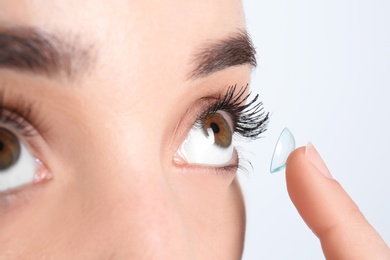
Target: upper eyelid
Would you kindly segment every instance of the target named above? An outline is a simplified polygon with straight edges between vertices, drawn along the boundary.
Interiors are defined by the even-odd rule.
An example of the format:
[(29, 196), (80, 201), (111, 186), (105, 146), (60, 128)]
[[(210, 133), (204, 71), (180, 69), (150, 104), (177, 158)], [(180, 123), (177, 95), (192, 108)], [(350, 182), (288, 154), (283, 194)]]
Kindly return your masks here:
[(48, 162), (47, 157), (52, 154), (47, 138), (46, 131), (49, 130), (46, 117), (42, 117), (41, 110), (36, 101), (21, 93), (15, 92), (6, 88), (0, 89), (0, 126), (12, 131), (17, 136), (21, 142), (23, 142), (33, 156), (46, 163)]
[[(230, 86), (226, 91), (224, 95), (220, 95), (216, 98), (214, 98), (214, 102), (209, 107), (205, 112), (204, 110), (204, 115), (209, 115), (214, 113), (218, 111), (219, 110), (228, 110), (228, 108), (236, 107), (240, 108), (246, 104), (242, 104), (248, 99), (249, 95), (243, 96), (246, 92), (248, 88), (248, 84), (244, 87), (240, 88), (240, 89), (237, 94), (236, 91), (237, 87), (237, 83), (236, 85)], [(238, 117), (240, 112), (243, 112), (239, 110), (237, 111), (233, 111), (238, 113), (230, 113), (230, 115), (235, 117), (236, 118)]]
[(17, 113), (13, 111), (11, 111), (3, 107), (0, 107), (0, 124), (4, 124), (5, 126), (9, 126), (12, 128), (16, 129), (19, 133), (25, 137), (31, 137), (36, 135), (37, 134), (37, 130), (33, 127), (29, 121), (22, 116)]
[[(18, 140), (24, 144), (32, 155), (41, 160), (42, 145), (40, 132), (26, 119), (19, 115), (13, 112), (11, 112), (2, 107), (0, 108), (1, 112), (0, 119), (0, 128), (5, 128), (7, 129), (17, 136)], [(4, 113), (13, 113), (15, 114), (10, 115), (11, 118), (13, 117), (15, 119), (4, 119)], [(21, 119), (23, 123), (20, 122)]]
[(40, 108), (38, 103), (34, 100), (26, 96), (21, 93), (15, 93), (7, 89), (0, 89), (0, 120), (5, 123), (9, 123), (25, 137), (30, 137), (38, 134), (38, 133), (42, 135), (47, 129), (47, 126), (44, 120), (45, 118), (40, 116)]
[[(226, 110), (226, 108), (230, 105), (240, 105), (245, 99), (243, 101), (239, 101), (242, 96), (246, 91), (248, 87), (248, 83), (245, 87), (243, 87), (238, 91), (238, 95), (235, 96), (234, 93), (235, 93), (237, 88), (237, 84), (229, 87), (227, 89), (224, 95), (219, 94), (217, 97), (207, 97), (201, 98), (210, 102), (207, 109), (203, 111), (203, 113), (199, 115), (198, 119), (200, 120), (204, 119), (201, 117), (209, 116), (215, 113), (219, 110)], [(235, 116), (230, 113), (229, 114), (231, 116)]]

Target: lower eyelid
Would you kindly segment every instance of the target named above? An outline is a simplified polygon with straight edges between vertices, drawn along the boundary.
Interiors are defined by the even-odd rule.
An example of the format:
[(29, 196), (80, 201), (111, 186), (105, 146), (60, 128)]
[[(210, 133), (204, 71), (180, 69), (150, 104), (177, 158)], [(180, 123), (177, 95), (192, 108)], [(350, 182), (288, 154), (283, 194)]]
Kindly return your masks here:
[(17, 188), (13, 190), (1, 193), (0, 194), (0, 216), (7, 214), (16, 210), (20, 207), (22, 208), (27, 204), (32, 201), (35, 197), (40, 195), (40, 191), (42, 191), (43, 187), (34, 183), (28, 184)]
[(229, 179), (235, 177), (237, 172), (240, 167), (239, 156), (235, 149), (233, 156), (230, 162), (226, 163), (225, 165), (217, 166), (212, 166), (197, 164), (189, 164), (185, 162), (181, 161), (183, 163), (179, 164), (174, 162), (175, 168), (180, 172), (184, 174), (198, 175), (205, 176), (217, 176), (218, 178)]

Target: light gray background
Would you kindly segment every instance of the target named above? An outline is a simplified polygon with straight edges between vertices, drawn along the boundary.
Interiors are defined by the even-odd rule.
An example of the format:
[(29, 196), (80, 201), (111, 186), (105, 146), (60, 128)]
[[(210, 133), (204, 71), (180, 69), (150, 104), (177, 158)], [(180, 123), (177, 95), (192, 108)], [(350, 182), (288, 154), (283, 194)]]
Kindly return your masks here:
[(294, 133), (298, 147), (311, 141), (320, 153), (334, 176), (356, 202), (369, 221), (390, 245), (390, 122), (390, 0), (330, 0), (326, 1), (294, 0), (244, 0), (248, 27), (258, 51), (259, 67), (254, 73), (252, 83), (253, 91), (260, 94), (266, 109), (272, 113), (269, 129), (264, 138), (249, 145), (243, 155), (252, 162), (254, 169), (250, 174), (239, 173), (247, 207), (247, 232), (244, 259), (324, 259), (319, 242), (300, 218), (287, 195), (284, 171), (271, 176), (269, 169), (273, 148), (282, 129), (286, 126)]

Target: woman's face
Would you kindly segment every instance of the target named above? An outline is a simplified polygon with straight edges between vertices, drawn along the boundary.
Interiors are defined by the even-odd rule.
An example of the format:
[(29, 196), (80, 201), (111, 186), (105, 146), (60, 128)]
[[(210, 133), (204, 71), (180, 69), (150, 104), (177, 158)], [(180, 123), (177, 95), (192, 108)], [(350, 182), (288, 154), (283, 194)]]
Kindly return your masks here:
[[(204, 137), (210, 138), (209, 132), (197, 132), (201, 139), (182, 145), (193, 126), (217, 98), (225, 95), (230, 86), (237, 85), (236, 93), (250, 82), (251, 67), (254, 63), (252, 48), (245, 35), (245, 25), (241, 2), (237, 0), (191, 1), (168, 0), (128, 1), (63, 1), (27, 0), (25, 1), (0, 1), (0, 66), (1, 120), (0, 145), (22, 151), (11, 167), (17, 167), (23, 158), (33, 166), (34, 181), (9, 181), (9, 176), (17, 174), (25, 175), (32, 166), (15, 173), (9, 173), (8, 168), (0, 173), (10, 184), (0, 192), (0, 256), (8, 259), (240, 259), (243, 247), (245, 220), (243, 200), (236, 176), (237, 155), (234, 151), (226, 161), (226, 147), (203, 150)], [(226, 129), (223, 139), (229, 139), (229, 132), (221, 122), (214, 134)], [(21, 141), (29, 153), (10, 142), (11, 138)], [(220, 120), (234, 126), (227, 113), (221, 113)], [(200, 160), (186, 153), (199, 153)], [(7, 151), (0, 157), (9, 158)]]

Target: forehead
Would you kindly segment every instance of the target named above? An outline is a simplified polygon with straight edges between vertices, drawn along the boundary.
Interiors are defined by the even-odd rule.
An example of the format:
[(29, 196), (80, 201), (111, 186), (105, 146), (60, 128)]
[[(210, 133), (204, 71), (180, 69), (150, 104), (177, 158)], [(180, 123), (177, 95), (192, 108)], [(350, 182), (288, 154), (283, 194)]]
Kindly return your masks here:
[[(183, 77), (189, 69), (188, 62), (184, 57), (190, 58), (196, 47), (213, 40), (225, 38), (236, 31), (245, 28), (244, 18), (240, 1), (234, 0), (200, 0), (192, 1), (170, 0), (140, 1), (130, 0), (126, 1), (90, 0), (80, 1), (76, 0), (60, 1), (32, 0), (28, 1), (0, 1), (0, 27), (17, 26), (32, 26), (50, 33), (60, 34), (72, 42), (78, 41), (84, 46), (92, 46), (98, 53), (100, 73), (118, 71), (118, 62), (122, 69), (127, 71), (133, 80), (137, 80), (138, 76), (147, 73), (153, 76), (150, 72), (164, 70), (167, 77), (177, 75), (182, 70)], [(161, 65), (164, 60), (164, 69)]]
[(65, 31), (88, 31), (98, 33), (104, 33), (106, 29), (125, 28), (125, 31), (137, 31), (137, 29), (149, 30), (144, 33), (156, 32), (156, 28), (163, 33), (170, 34), (178, 31), (183, 32), (196, 30), (200, 37), (202, 32), (206, 32), (213, 28), (218, 27), (220, 31), (231, 26), (239, 27), (243, 26), (243, 16), (241, 2), (237, 0), (216, 0), (212, 1), (204, 0), (197, 1), (165, 0), (148, 0), (144, 1), (132, 0), (113, 1), (107, 0), (87, 0), (81, 1), (75, 0), (63, 1), (41, 0), (21, 0), (19, 1), (0, 1), (0, 23), (30, 24), (37, 27), (46, 27), (51, 30), (57, 29), (61, 29)]

